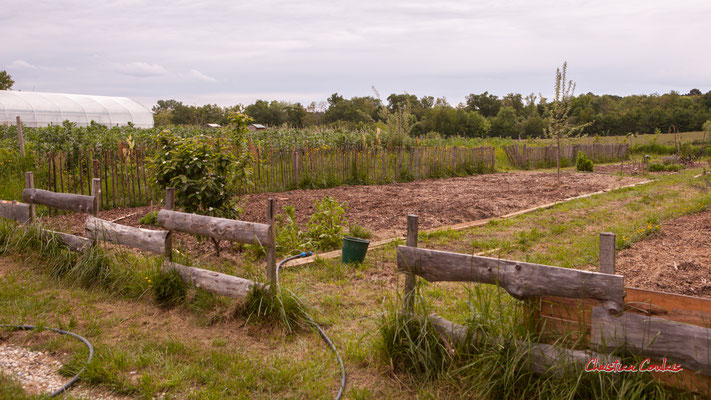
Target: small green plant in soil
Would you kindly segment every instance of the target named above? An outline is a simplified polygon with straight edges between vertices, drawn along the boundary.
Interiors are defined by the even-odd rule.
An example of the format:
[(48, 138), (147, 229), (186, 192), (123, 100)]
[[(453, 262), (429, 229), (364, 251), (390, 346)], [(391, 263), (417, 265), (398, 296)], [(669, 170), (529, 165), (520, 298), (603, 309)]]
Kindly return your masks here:
[(593, 161), (587, 158), (585, 154), (584, 153), (579, 151), (577, 157), (576, 164), (576, 168), (578, 171), (585, 172), (593, 172)]
[(144, 225), (148, 225), (157, 226), (157, 219), (158, 211), (151, 211), (144, 216), (139, 220), (139, 224)]
[(653, 163), (649, 164), (648, 169), (651, 172), (677, 172), (684, 168), (681, 165), (677, 164), (668, 164)]
[(311, 216), (306, 234), (310, 244), (314, 249), (325, 250), (331, 250), (340, 248), (344, 229), (348, 224), (345, 215), (345, 206), (340, 205), (333, 197), (325, 196), (321, 202), (315, 201), (315, 206), (316, 212)]

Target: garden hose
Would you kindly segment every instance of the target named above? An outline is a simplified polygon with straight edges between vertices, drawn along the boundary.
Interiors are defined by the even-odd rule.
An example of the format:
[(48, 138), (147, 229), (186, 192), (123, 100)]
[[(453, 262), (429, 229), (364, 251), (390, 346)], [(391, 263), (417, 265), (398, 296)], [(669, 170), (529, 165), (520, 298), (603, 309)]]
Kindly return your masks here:
[[(71, 336), (79, 340), (85, 344), (89, 351), (89, 355), (84, 367), (69, 381), (60, 388), (51, 393), (48, 397), (54, 397), (65, 392), (74, 384), (79, 380), (81, 373), (85, 370), (87, 365), (92, 361), (94, 353), (94, 347), (87, 339), (74, 333), (59, 329), (53, 328), (45, 327), (40, 329), (42, 329), (65, 335)], [(28, 331), (37, 329), (36, 326), (30, 325), (16, 325), (0, 324), (0, 328), (8, 328), (16, 330), (21, 330)]]
[[(338, 351), (333, 343), (323, 330), (314, 320), (311, 316), (306, 313), (307, 322), (317, 330), (323, 340), (336, 356), (341, 370), (341, 377), (339, 390), (335, 398), (337, 400), (341, 399), (346, 386), (346, 373), (343, 361)], [(287, 258), (279, 262), (276, 267), (275, 276), (277, 284), (278, 286), (278, 273), (282, 265), (289, 261), (300, 258), (311, 256), (314, 253), (308, 251)]]

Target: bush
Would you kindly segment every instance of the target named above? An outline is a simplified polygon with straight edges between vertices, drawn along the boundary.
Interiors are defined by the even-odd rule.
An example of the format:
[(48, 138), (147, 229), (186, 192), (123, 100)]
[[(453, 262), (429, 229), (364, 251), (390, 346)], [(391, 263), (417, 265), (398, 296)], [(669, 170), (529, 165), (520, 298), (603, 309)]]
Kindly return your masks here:
[(158, 211), (151, 211), (144, 216), (139, 220), (139, 224), (144, 225), (151, 225), (156, 226), (157, 224), (157, 219)]
[(587, 158), (585, 154), (582, 152), (578, 152), (576, 163), (576, 168), (578, 171), (589, 172), (593, 172), (593, 161)]

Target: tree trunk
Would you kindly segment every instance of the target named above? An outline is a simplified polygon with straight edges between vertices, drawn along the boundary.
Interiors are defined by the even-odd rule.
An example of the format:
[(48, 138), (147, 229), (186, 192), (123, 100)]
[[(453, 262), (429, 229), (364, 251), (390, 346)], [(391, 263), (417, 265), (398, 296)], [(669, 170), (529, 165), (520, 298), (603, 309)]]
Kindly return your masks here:
[(558, 136), (557, 139), (557, 178), (559, 184), (560, 182), (560, 163), (561, 153), (560, 136)]

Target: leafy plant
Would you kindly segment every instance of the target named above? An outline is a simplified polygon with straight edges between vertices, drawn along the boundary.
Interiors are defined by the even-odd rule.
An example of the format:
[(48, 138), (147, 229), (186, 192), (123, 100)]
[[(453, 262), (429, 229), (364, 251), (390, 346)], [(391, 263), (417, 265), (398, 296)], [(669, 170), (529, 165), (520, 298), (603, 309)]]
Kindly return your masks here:
[[(227, 130), (225, 135), (210, 137), (200, 135), (188, 138), (175, 137), (168, 129), (158, 136), (159, 149), (152, 160), (156, 182), (161, 188), (174, 187), (176, 191), (176, 205), (183, 208), (186, 212), (225, 218), (237, 218), (240, 212), (235, 194), (238, 189), (250, 184), (251, 172), (249, 168), (250, 153), (245, 150), (246, 142), (243, 137), (244, 133), (244, 119), (235, 116), (236, 125)], [(219, 256), (219, 242), (213, 239), (216, 252)]]
[(144, 225), (151, 225), (156, 226), (157, 224), (157, 219), (158, 211), (151, 211), (141, 218), (139, 220), (139, 224)]
[(325, 196), (320, 203), (317, 199), (315, 205), (316, 212), (311, 216), (306, 234), (310, 244), (313, 248), (323, 250), (330, 250), (340, 248), (344, 229), (348, 225), (345, 216), (345, 207), (340, 205), (333, 197)]
[(576, 168), (578, 171), (589, 172), (593, 172), (593, 161), (587, 158), (585, 154), (583, 152), (579, 151), (577, 157), (576, 164)]
[(276, 246), (278, 254), (289, 254), (296, 251), (300, 251), (305, 247), (306, 241), (304, 232), (302, 232), (296, 222), (295, 214), (295, 210), (293, 206), (286, 206), (283, 208), (284, 214), (277, 215), (275, 231), (277, 244)]

